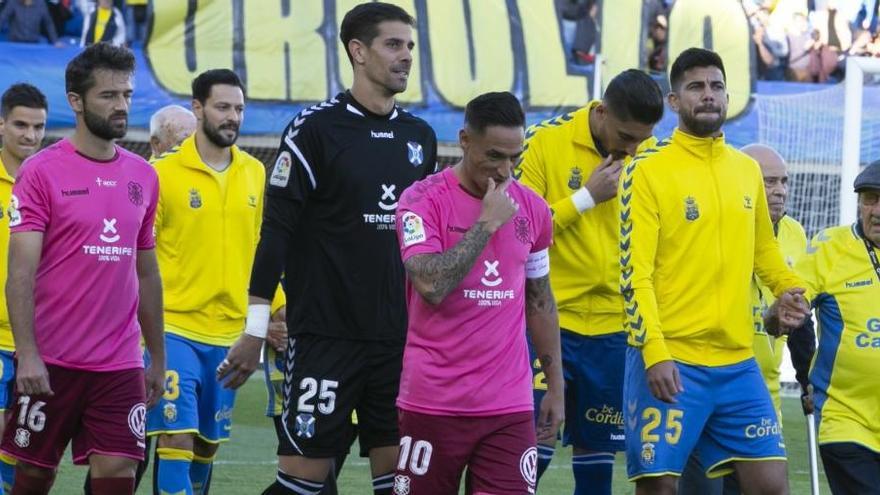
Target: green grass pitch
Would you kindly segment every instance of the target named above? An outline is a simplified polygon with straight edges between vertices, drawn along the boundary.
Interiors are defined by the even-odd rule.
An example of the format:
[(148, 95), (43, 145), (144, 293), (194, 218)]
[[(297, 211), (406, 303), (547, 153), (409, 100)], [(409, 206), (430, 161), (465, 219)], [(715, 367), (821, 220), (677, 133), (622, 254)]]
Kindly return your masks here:
[[(276, 441), (271, 421), (263, 415), (266, 401), (265, 390), (261, 376), (249, 380), (240, 392), (237, 400), (231, 441), (220, 448), (211, 489), (212, 495), (258, 495), (274, 478)], [(789, 477), (792, 494), (810, 494), (805, 422), (797, 398), (784, 398), (783, 402), (785, 435), (789, 458)], [(573, 480), (570, 467), (570, 448), (558, 448), (552, 464), (541, 481), (538, 494), (564, 495), (573, 493)], [(352, 455), (348, 460), (339, 480), (341, 495), (367, 495), (372, 493), (369, 470), (366, 460)], [(52, 493), (61, 495), (82, 493), (82, 483), (86, 469), (72, 466), (68, 453), (63, 462)], [(625, 480), (625, 469), (622, 454), (619, 454), (614, 469), (614, 494), (632, 494), (635, 486)], [(148, 475), (137, 493), (147, 495), (152, 494), (152, 479)], [(822, 493), (830, 493), (823, 473), (820, 484)]]

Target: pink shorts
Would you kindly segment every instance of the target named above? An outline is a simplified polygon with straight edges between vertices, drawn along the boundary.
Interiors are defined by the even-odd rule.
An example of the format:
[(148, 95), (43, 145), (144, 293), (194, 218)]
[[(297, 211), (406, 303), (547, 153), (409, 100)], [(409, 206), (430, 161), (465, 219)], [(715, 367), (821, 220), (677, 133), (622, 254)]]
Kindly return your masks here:
[(482, 417), (446, 416), (428, 415), (399, 409), (400, 451), (393, 491), (394, 495), (457, 495), (463, 471), (467, 466), (466, 493), (476, 495), (528, 495), (535, 494), (537, 454), (533, 411)]
[(0, 449), (3, 453), (27, 463), (52, 469), (57, 467), (71, 439), (74, 464), (87, 464), (89, 455), (96, 454), (129, 458), (140, 461), (144, 459), (145, 409), (144, 370), (140, 368), (106, 372), (96, 372), (70, 369), (47, 364), (53, 396), (39, 395), (28, 396), (15, 393)]

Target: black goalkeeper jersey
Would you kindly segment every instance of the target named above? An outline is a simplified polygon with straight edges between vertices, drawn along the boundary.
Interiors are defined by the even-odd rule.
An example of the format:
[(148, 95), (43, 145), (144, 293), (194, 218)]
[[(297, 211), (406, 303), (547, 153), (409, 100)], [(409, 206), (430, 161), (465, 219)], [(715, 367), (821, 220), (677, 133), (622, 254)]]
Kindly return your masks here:
[(301, 111), (285, 129), (274, 166), (267, 174), (266, 201), (260, 241), (254, 264), (250, 293), (270, 300), (283, 271), (285, 275), (288, 326), (291, 335), (308, 334), (354, 340), (399, 340), (404, 338), (407, 324), (404, 286), (405, 276), (395, 231), (395, 213), (398, 198), (412, 183), (435, 171), (437, 159), (436, 134), (426, 122), (397, 107), (387, 116), (373, 114), (357, 103), (348, 91), (332, 99)]

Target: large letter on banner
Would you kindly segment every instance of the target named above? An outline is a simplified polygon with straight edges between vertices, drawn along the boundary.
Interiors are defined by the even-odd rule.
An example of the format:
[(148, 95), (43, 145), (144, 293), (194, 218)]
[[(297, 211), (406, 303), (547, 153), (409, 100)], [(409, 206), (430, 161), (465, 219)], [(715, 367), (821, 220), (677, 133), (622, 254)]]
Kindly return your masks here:
[(474, 97), (489, 91), (514, 91), (514, 62), (508, 11), (505, 0), (442, 0), (426, 2), (434, 84), (440, 96), (453, 107), (462, 108)]
[(232, 10), (233, 2), (226, 0), (154, 0), (154, 18), (152, 31), (146, 49), (154, 74), (159, 84), (172, 93), (190, 96), (192, 79), (200, 73), (209, 69), (233, 67), (233, 35), (234, 27)]
[(669, 18), (668, 70), (671, 70), (672, 63), (681, 52), (690, 47), (703, 47), (717, 52), (721, 57), (725, 66), (727, 85), (730, 101), (727, 118), (732, 119), (745, 112), (749, 104), (754, 82), (753, 48), (748, 20), (739, 1), (735, 0), (676, 0)]
[(323, 0), (297, 0), (288, 2), (264, 2), (244, 1), (245, 47), (245, 56), (248, 79), (248, 97), (258, 100), (320, 101), (326, 98), (328, 90), (326, 43), (320, 31), (324, 15)]
[(602, 60), (602, 91), (614, 77), (627, 69), (640, 68), (645, 65), (642, 60), (642, 41), (644, 37), (643, 0), (607, 0), (602, 2), (601, 50)]
[(586, 75), (568, 75), (565, 49), (563, 45), (559, 21), (553, 0), (518, 0), (517, 3), (522, 23), (528, 78), (528, 94), (524, 102), (530, 109), (543, 108), (576, 107), (582, 106), (590, 99), (590, 85)]

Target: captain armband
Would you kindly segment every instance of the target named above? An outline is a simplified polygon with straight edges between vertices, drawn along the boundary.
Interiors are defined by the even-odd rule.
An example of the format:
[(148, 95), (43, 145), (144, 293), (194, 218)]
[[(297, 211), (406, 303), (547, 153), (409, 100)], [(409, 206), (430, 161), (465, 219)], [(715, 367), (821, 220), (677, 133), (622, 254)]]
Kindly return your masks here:
[(541, 278), (549, 274), (550, 269), (549, 256), (549, 252), (548, 248), (546, 248), (537, 252), (529, 254), (526, 263), (526, 278), (531, 279)]

